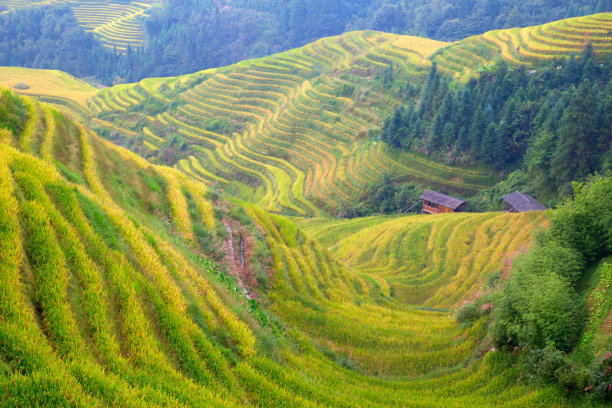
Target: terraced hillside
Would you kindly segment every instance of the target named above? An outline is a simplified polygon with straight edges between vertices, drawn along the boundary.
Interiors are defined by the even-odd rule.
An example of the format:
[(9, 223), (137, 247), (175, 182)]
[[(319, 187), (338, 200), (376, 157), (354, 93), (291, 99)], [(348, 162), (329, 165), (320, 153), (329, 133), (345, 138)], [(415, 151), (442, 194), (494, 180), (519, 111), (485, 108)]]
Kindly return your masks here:
[(553, 22), (539, 26), (490, 31), (485, 34), (468, 38), (438, 51), (433, 57), (442, 71), (459, 78), (466, 79), (475, 73), (477, 69), (492, 62), (502, 59), (513, 65), (525, 65), (529, 67), (536, 67), (538, 63), (560, 57), (565, 57), (573, 53), (578, 54), (590, 42), (598, 55), (607, 55), (612, 53), (612, 13), (602, 13), (594, 15), (574, 18)]
[(133, 48), (141, 46), (143, 42), (142, 33), (141, 20), (147, 16), (147, 14), (153, 3), (148, 1), (143, 2), (135, 1), (127, 3), (122, 2), (77, 1), (69, 3), (79, 23), (88, 30), (92, 31), (96, 38), (109, 48), (114, 48), (120, 52), (126, 52), (128, 45)]
[(317, 240), (338, 259), (370, 281), (379, 291), (382, 296), (396, 300), (402, 303), (437, 308), (450, 307), (467, 298), (478, 296), (498, 278), (515, 255), (526, 249), (526, 244), (536, 228), (546, 224), (546, 216), (542, 211), (522, 214), (490, 213), (478, 214), (455, 214), (435, 216), (371, 217), (349, 220), (307, 219), (298, 224), (304, 232)]
[[(345, 203), (360, 197), (368, 186), (381, 180), (385, 171), (400, 179), (417, 180), (467, 195), (490, 184), (495, 179), (485, 170), (463, 169), (446, 166), (415, 154), (393, 152), (371, 138), (381, 131), (382, 119), (400, 102), (406, 80), (419, 82), (428, 71), (430, 63), (426, 58), (444, 43), (417, 38), (372, 32), (353, 32), (338, 37), (326, 38), (298, 49), (258, 60), (247, 61), (228, 67), (176, 78), (145, 80), (138, 84), (124, 85), (103, 90), (88, 102), (100, 120), (113, 123), (109, 132), (122, 132), (145, 154), (174, 165), (194, 178), (219, 186), (271, 211), (297, 215), (312, 215), (336, 211)], [(381, 77), (391, 70), (398, 81), (384, 85)]]
[[(445, 166), (415, 154), (391, 151), (372, 137), (379, 134), (382, 122), (403, 100), (406, 81), (418, 88), (433, 61), (445, 72), (457, 78), (468, 78), (480, 66), (506, 58), (509, 62), (536, 66), (538, 61), (567, 56), (584, 46), (586, 36), (600, 55), (612, 51), (612, 38), (607, 34), (612, 28), (612, 13), (605, 13), (592, 16), (565, 20), (542, 26), (491, 32), (450, 45), (420, 38), (373, 32), (353, 32), (331, 38), (325, 38), (301, 48), (269, 57), (175, 78), (148, 79), (141, 82), (103, 90), (89, 101), (90, 108), (97, 113), (97, 125), (111, 133), (121, 134), (143, 155), (172, 165), (196, 179), (218, 186), (224, 190), (272, 211), (295, 215), (313, 215), (337, 212), (345, 203), (359, 199), (369, 186), (380, 181), (386, 172), (398, 180), (413, 180), (466, 197), (496, 180), (487, 169), (464, 169)], [(518, 46), (493, 42), (493, 38), (515, 38), (522, 38), (520, 55), (511, 54)], [(542, 47), (537, 41), (558, 41), (558, 46)], [(546, 40), (539, 33), (546, 33), (552, 39)]]
[[(271, 289), (260, 288), (257, 304), (238, 290), (240, 283), (223, 272), (230, 262), (221, 256), (221, 270), (202, 253), (202, 227), (215, 237), (231, 217), (231, 210), (201, 184), (172, 169), (151, 164), (127, 150), (114, 146), (49, 107), (3, 93), (0, 102), (9, 109), (11, 129), (0, 132), (0, 281), (0, 386), (4, 403), (13, 406), (50, 406), (69, 402), (76, 406), (335, 406), (339, 407), (402, 406), (566, 406), (559, 390), (547, 386), (530, 387), (517, 380), (520, 374), (506, 355), (493, 351), (462, 366), (476, 350), (484, 329), (483, 320), (464, 330), (447, 311), (406, 306), (383, 294), (373, 280), (334, 259), (331, 253), (299, 231), (292, 222), (249, 205), (241, 222), (256, 222), (264, 232), (274, 278)], [(505, 220), (528, 228), (543, 221), (536, 217), (520, 216)], [(488, 225), (485, 219), (474, 216), (474, 223)], [(376, 377), (375, 373), (398, 375), (394, 378)], [(440, 217), (443, 226), (449, 218)]]
[(0, 6), (5, 6), (9, 11), (17, 8), (53, 4), (68, 4), (72, 10), (77, 20), (87, 31), (91, 31), (97, 39), (101, 41), (103, 45), (122, 53), (126, 52), (128, 45), (133, 48), (142, 46), (143, 38), (141, 22), (148, 14), (149, 10), (156, 1), (140, 1), (124, 2), (102, 1), (56, 0), (41, 1), (43, 2), (24, 0), (0, 0)]

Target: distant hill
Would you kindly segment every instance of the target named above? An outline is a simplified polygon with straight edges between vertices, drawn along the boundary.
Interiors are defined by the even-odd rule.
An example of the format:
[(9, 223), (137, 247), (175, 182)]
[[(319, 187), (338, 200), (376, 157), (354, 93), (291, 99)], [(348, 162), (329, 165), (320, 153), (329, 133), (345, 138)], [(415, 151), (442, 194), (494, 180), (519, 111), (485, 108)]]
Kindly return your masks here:
[[(439, 0), (368, 1), (364, 0), (262, 0), (258, 1), (218, 0), (170, 0), (162, 2), (150, 1), (76, 1), (56, 0), (39, 2), (28, 0), (0, 0), (0, 13), (7, 8), (0, 21), (9, 14), (18, 16), (25, 7), (36, 8), (40, 6), (68, 6), (82, 29), (91, 32), (109, 51), (115, 48), (120, 55), (97, 56), (84, 75), (81, 64), (64, 65), (55, 56), (66, 51), (63, 43), (47, 43), (47, 37), (69, 37), (74, 28), (49, 22), (50, 16), (46, 17), (47, 25), (55, 25), (54, 29), (38, 32), (44, 24), (34, 21), (19, 21), (22, 31), (19, 44), (12, 48), (29, 48), (39, 42), (41, 48), (36, 55), (19, 61), (16, 65), (39, 68), (61, 69), (78, 76), (95, 76), (108, 86), (119, 81), (135, 82), (147, 77), (179, 75), (232, 64), (243, 60), (265, 56), (298, 47), (321, 38), (359, 30), (373, 30), (415, 35), (446, 41), (455, 41), (493, 29), (530, 26), (564, 18), (612, 11), (610, 0), (520, 0), (465, 0), (461, 1)], [(69, 47), (76, 54), (87, 55), (93, 45), (71, 40)], [(2, 56), (0, 40), (0, 65), (15, 65)]]
[(120, 53), (126, 53), (128, 45), (134, 48), (142, 46), (144, 33), (142, 22), (148, 15), (149, 10), (154, 3), (147, 0), (135, 2), (89, 1), (78, 1), (54, 0), (41, 2), (26, 0), (0, 0), (0, 7), (6, 7), (5, 13), (25, 7), (30, 7), (54, 5), (65, 5), (69, 6), (80, 25), (87, 31), (91, 32), (103, 45)]

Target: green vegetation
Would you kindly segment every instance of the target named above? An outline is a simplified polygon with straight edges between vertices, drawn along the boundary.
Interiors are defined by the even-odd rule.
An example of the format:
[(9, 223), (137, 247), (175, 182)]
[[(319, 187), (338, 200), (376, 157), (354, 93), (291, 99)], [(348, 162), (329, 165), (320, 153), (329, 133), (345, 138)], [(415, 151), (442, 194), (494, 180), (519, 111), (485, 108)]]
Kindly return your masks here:
[[(53, 70), (22, 79), (14, 68), (11, 85), (26, 78), (32, 94), (62, 102), (64, 113), (8, 91), (0, 93), (0, 360), (0, 393), (10, 406), (296, 406), (377, 407), (381, 406), (532, 407), (598, 406), (610, 398), (612, 329), (610, 268), (612, 176), (596, 176), (575, 185), (576, 195), (553, 211), (522, 213), (459, 213), (434, 216), (398, 214), (418, 207), (419, 192), (430, 187), (483, 202), (507, 188), (541, 182), (534, 174), (554, 179), (554, 189), (607, 166), (609, 64), (601, 59), (611, 50), (601, 31), (611, 24), (608, 13), (538, 27), (492, 32), (454, 44), (401, 35), (361, 30), (321, 39), (298, 49), (178, 77), (154, 78), (95, 91), (73, 78)], [(593, 45), (577, 59), (555, 60), (561, 70), (538, 65), (536, 74), (508, 67), (570, 55), (579, 40), (571, 36), (537, 56), (533, 40), (524, 57), (512, 56), (510, 45), (556, 30), (593, 30)], [(451, 149), (460, 142), (462, 117), (458, 107), (468, 107), (488, 120), (484, 132), (474, 132), (478, 154)], [(527, 164), (500, 184), (492, 169), (497, 153), (505, 168)], [(528, 114), (537, 143), (527, 143), (520, 123)], [(428, 137), (403, 143), (406, 130), (422, 126)], [(420, 94), (419, 102), (384, 122), (398, 105)], [(448, 165), (437, 159), (469, 163), (484, 159), (488, 167)], [(147, 52), (126, 50), (125, 58), (136, 60)], [(445, 80), (450, 66), (460, 69), (455, 81)], [(300, 2), (291, 2), (288, 15), (298, 16)], [(74, 94), (53, 82), (43, 86), (50, 77), (66, 83)], [(540, 165), (546, 157), (556, 164), (545, 172)], [(552, 89), (555, 82), (569, 82), (561, 92)], [(481, 77), (464, 84), (480, 65)]]
[[(591, 343), (594, 334), (609, 311), (609, 298), (610, 276), (609, 265), (604, 261), (598, 269), (599, 274), (596, 286), (592, 288), (585, 288), (585, 282), (593, 271), (592, 266), (612, 253), (612, 240), (610, 236), (612, 215), (610, 200), (612, 196), (612, 177), (595, 176), (583, 184), (575, 184), (575, 195), (573, 201), (569, 200), (552, 212), (550, 228), (538, 235), (535, 247), (514, 262), (510, 280), (495, 302), (494, 318), (491, 330), (494, 341), (501, 347), (512, 347), (517, 345), (528, 351), (527, 367), (539, 377), (560, 382), (567, 388), (579, 391), (597, 390), (591, 395), (598, 400), (610, 400), (612, 393), (599, 385), (609, 380), (608, 372), (596, 374), (600, 365), (606, 366), (609, 356), (596, 356)], [(585, 313), (588, 304), (588, 324)], [(576, 347), (581, 336), (584, 341)]]
[(482, 72), (478, 78), (454, 89), (448, 78), (433, 66), (417, 103), (411, 98), (406, 106), (400, 106), (384, 124), (382, 139), (391, 146), (423, 151), (452, 163), (484, 163), (504, 172), (518, 171), (490, 192), (481, 192), (472, 204), (476, 208), (500, 208), (500, 197), (517, 189), (530, 192), (546, 202), (553, 204), (562, 196), (571, 193), (571, 183), (597, 171), (609, 169), (611, 116), (612, 60), (596, 55), (589, 44), (580, 55), (541, 65), (537, 71), (528, 71), (523, 67), (514, 70), (504, 63), (497, 65), (493, 71)]
[[(546, 221), (545, 214), (453, 214), (438, 218), (422, 216), (335, 221), (318, 219), (302, 222), (322, 227), (345, 221), (352, 232), (334, 253), (342, 260), (361, 236), (375, 237), (372, 228), (390, 233), (378, 242), (380, 274), (365, 265), (338, 263), (335, 256), (289, 220), (255, 206), (229, 202), (174, 169), (150, 164), (139, 156), (104, 140), (58, 113), (44, 109), (32, 102), (5, 92), (2, 107), (33, 106), (21, 112), (30, 123), (33, 112), (42, 112), (30, 137), (29, 152), (15, 148), (24, 137), (18, 133), (0, 149), (0, 221), (1, 290), (0, 355), (4, 368), (0, 384), (6, 403), (13, 406), (54, 405), (69, 398), (75, 405), (168, 406), (245, 406), (420, 406), (424, 405), (485, 406), (567, 406), (562, 391), (554, 386), (534, 386), (515, 381), (520, 375), (512, 357), (496, 351), (477, 358), (486, 330), (486, 318), (477, 318), (470, 326), (457, 324), (448, 308), (477, 292), (483, 279), (489, 280), (510, 253), (528, 242), (531, 230)], [(392, 226), (404, 236), (424, 233), (435, 251), (417, 249), (438, 272), (417, 272), (410, 283), (390, 273), (398, 264), (391, 253), (404, 260), (411, 257), (392, 242)], [(244, 286), (251, 273), (273, 273), (273, 284)], [(408, 296), (411, 286), (431, 289), (428, 299)], [(438, 250), (445, 247), (472, 260), (460, 263)], [(259, 267), (238, 267), (243, 252), (252, 263), (261, 258)], [(325, 247), (337, 234), (320, 236)], [(468, 248), (460, 230), (474, 237)], [(201, 240), (203, 224), (209, 241)], [(205, 254), (217, 253), (215, 262)], [(366, 251), (358, 259), (367, 260)]]

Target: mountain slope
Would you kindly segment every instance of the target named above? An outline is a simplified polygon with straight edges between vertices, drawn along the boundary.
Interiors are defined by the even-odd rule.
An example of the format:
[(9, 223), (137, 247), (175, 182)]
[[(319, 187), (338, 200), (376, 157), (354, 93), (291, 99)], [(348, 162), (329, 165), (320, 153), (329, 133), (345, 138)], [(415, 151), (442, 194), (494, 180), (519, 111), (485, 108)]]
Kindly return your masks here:
[(125, 54), (129, 45), (132, 49), (143, 46), (143, 32), (142, 21), (147, 17), (148, 13), (154, 2), (148, 1), (121, 2), (103, 1), (76, 1), (56, 0), (41, 2), (37, 2), (25, 0), (0, 0), (0, 9), (5, 6), (8, 12), (18, 11), (19, 8), (46, 5), (67, 5), (72, 11), (78, 22), (86, 31), (90, 31), (104, 46)]
[(426, 58), (444, 43), (418, 38), (371, 32), (354, 32), (338, 37), (326, 38), (299, 49), (258, 60), (246, 61), (233, 66), (176, 78), (144, 80), (140, 83), (107, 89), (90, 99), (90, 106), (101, 120), (119, 125), (110, 132), (123, 132), (138, 151), (168, 163), (209, 183), (216, 183), (240, 196), (270, 210), (299, 215), (317, 214), (320, 210), (336, 212), (339, 206), (359, 198), (368, 186), (381, 180), (386, 171), (397, 178), (417, 180), (464, 194), (471, 194), (494, 181), (484, 170), (451, 168), (412, 154), (391, 152), (370, 139), (379, 132), (384, 113), (400, 102), (406, 78), (417, 85), (426, 73), (430, 63)]
[(572, 18), (553, 22), (538, 26), (490, 31), (481, 35), (470, 37), (438, 51), (433, 59), (437, 62), (441, 70), (457, 78), (467, 79), (479, 68), (501, 58), (512, 65), (525, 65), (529, 67), (535, 66), (540, 62), (580, 53), (585, 46), (591, 43), (599, 56), (612, 54), (612, 13), (602, 13), (589, 16)]
[[(104, 127), (142, 154), (173, 165), (192, 176), (273, 211), (296, 215), (315, 215), (319, 213), (336, 213), (338, 208), (359, 198), (368, 187), (381, 181), (386, 171), (397, 180), (413, 180), (461, 195), (470, 195), (495, 181), (484, 169), (463, 169), (444, 166), (410, 153), (393, 151), (371, 140), (379, 134), (381, 123), (412, 89), (419, 88), (432, 61), (437, 62), (442, 71), (464, 80), (474, 74), (477, 67), (504, 59), (513, 64), (536, 64), (554, 57), (567, 56), (585, 44), (584, 32), (593, 44), (596, 53), (605, 54), (612, 50), (612, 43), (605, 31), (612, 28), (612, 13), (603, 14), (560, 21), (543, 26), (492, 32), (451, 45), (419, 38), (372, 32), (353, 32), (337, 37), (323, 39), (299, 49), (257, 60), (246, 61), (232, 66), (174, 78), (144, 80), (138, 84), (123, 85), (103, 90), (89, 100), (89, 106), (97, 115), (96, 124)], [(509, 44), (513, 35), (521, 39), (522, 48), (513, 55)], [(541, 49), (536, 41), (557, 41), (559, 45)], [(508, 44), (493, 40), (508, 37)]]
[[(466, 329), (456, 323), (449, 312), (409, 307), (381, 293), (379, 287), (360, 272), (335, 261), (330, 253), (307, 237), (290, 221), (249, 205), (245, 215), (174, 169), (152, 165), (136, 155), (103, 140), (89, 130), (47, 107), (5, 92), (0, 99), (10, 131), (1, 132), (0, 167), (0, 278), (3, 283), (0, 288), (0, 387), (7, 405), (194, 406), (361, 406), (564, 406), (559, 389), (527, 386), (516, 380), (520, 374), (504, 354), (492, 352), (464, 367), (483, 335), (483, 320)], [(271, 289), (259, 288), (258, 302), (247, 300), (238, 280), (229, 276), (231, 257), (220, 255), (230, 247), (207, 249), (222, 264), (220, 269), (205, 254), (200, 226), (226, 243), (235, 233), (222, 233), (225, 222), (238, 229), (249, 245), (248, 223), (257, 222), (270, 253), (274, 284)], [(463, 215), (439, 218), (439, 229), (449, 221), (459, 227), (467, 217), (488, 231), (486, 219), (498, 216)], [(505, 221), (529, 226), (543, 221), (529, 216), (506, 217)], [(407, 378), (372, 377), (374, 373), (413, 377)], [(254, 227), (250, 240), (265, 242)], [(438, 222), (419, 216), (414, 222)]]

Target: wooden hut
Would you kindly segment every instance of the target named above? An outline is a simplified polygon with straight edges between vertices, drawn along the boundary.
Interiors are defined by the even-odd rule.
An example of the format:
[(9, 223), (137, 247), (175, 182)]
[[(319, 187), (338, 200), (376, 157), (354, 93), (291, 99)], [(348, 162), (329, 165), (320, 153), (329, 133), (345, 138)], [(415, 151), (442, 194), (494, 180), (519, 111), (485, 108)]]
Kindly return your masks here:
[(509, 213), (518, 213), (530, 211), (542, 211), (548, 209), (534, 198), (526, 194), (516, 191), (516, 192), (506, 195), (501, 198), (506, 202), (505, 211)]
[(466, 202), (457, 198), (442, 194), (434, 191), (428, 190), (419, 197), (423, 200), (423, 208), (422, 212), (425, 214), (434, 214), (445, 213), (460, 212), (464, 211), (467, 204)]

